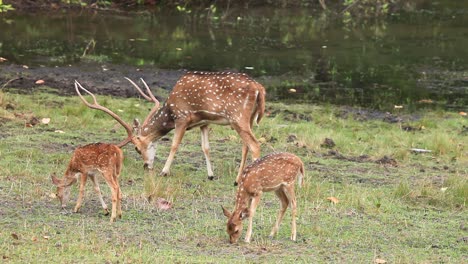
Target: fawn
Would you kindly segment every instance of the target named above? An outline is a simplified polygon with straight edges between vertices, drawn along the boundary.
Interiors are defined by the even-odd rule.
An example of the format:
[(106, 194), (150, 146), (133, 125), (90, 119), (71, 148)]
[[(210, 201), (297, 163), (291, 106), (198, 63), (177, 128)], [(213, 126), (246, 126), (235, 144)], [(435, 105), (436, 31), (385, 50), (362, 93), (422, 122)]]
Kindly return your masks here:
[(249, 225), (245, 238), (245, 242), (249, 243), (251, 241), (253, 217), (263, 192), (275, 191), (275, 193), (281, 201), (281, 207), (276, 222), (271, 231), (270, 236), (274, 236), (278, 229), (288, 205), (290, 205), (292, 210), (292, 229), (291, 240), (296, 241), (296, 199), (294, 189), (294, 183), (299, 173), (298, 182), (301, 187), (304, 174), (304, 166), (300, 158), (290, 153), (282, 153), (273, 153), (255, 161), (245, 168), (242, 173), (236, 196), (235, 210), (232, 213), (222, 207), (224, 215), (228, 217), (227, 228), (227, 232), (230, 237), (230, 243), (236, 243), (240, 236), (242, 231), (242, 220), (249, 216)]
[(121, 218), (122, 213), (121, 208), (121, 203), (122, 195), (118, 179), (121, 172), (124, 157), (122, 151), (119, 146), (111, 144), (99, 143), (95, 143), (76, 148), (74, 152), (63, 178), (59, 179), (52, 175), (52, 183), (57, 186), (57, 196), (60, 201), (63, 209), (65, 208), (69, 198), (70, 192), (70, 186), (76, 182), (80, 177), (80, 183), (79, 196), (74, 210), (75, 214), (80, 209), (84, 193), (84, 188), (88, 177), (90, 177), (94, 185), (94, 188), (107, 215), (109, 212), (107, 206), (102, 197), (98, 181), (96, 175), (100, 172), (111, 189), (112, 197), (112, 211), (110, 221), (114, 222), (117, 216)]

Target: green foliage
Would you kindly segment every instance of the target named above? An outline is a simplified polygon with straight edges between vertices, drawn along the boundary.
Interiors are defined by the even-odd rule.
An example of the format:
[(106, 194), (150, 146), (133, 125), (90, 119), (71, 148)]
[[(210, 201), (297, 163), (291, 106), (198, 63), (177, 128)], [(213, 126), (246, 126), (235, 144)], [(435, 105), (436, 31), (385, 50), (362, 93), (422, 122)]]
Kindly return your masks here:
[(5, 4), (4, 5), (3, 0), (0, 0), (0, 13), (4, 13), (5, 12), (14, 10), (14, 8), (9, 4)]

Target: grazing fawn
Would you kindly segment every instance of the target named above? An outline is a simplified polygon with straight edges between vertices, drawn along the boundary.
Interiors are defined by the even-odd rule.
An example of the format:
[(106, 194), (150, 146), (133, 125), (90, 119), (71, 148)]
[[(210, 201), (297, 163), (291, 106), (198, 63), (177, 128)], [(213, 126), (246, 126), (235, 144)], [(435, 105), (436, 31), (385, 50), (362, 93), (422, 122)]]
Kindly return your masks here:
[[(243, 142), (241, 163), (236, 180), (236, 184), (246, 163), (246, 159), (249, 149), (254, 160), (260, 157), (260, 145), (252, 132), (252, 126), (254, 122), (258, 124), (263, 116), (265, 107), (265, 90), (263, 86), (243, 73), (215, 72), (195, 72), (186, 73), (178, 80), (163, 106), (159, 108), (160, 103), (151, 92), (146, 83), (141, 79), (146, 88), (147, 95), (134, 82), (127, 78), (138, 91), (148, 100), (154, 102), (154, 106), (145, 119), (142, 125), (135, 119), (134, 124), (135, 135), (128, 139), (135, 145), (136, 151), (142, 156), (145, 168), (152, 169), (155, 155), (155, 141), (174, 130), (174, 134), (169, 155), (160, 175), (168, 175), (178, 147), (186, 131), (196, 127), (200, 127), (201, 133), (201, 142), (202, 150), (205, 156), (208, 175), (209, 180), (214, 178), (209, 155), (208, 124), (229, 125), (238, 133)], [(129, 125), (122, 121), (118, 116), (114, 116), (128, 131), (132, 130)]]
[(251, 241), (253, 217), (263, 192), (275, 191), (275, 193), (281, 201), (281, 207), (276, 222), (271, 231), (270, 236), (274, 236), (278, 229), (289, 204), (292, 210), (292, 223), (291, 240), (296, 241), (296, 199), (294, 189), (294, 183), (299, 173), (298, 182), (301, 187), (304, 174), (304, 166), (299, 157), (289, 153), (273, 153), (255, 161), (244, 169), (239, 184), (236, 196), (236, 202), (234, 211), (232, 213), (222, 207), (224, 215), (228, 217), (227, 228), (227, 232), (230, 238), (230, 243), (236, 243), (241, 235), (242, 229), (242, 220), (249, 216), (249, 224), (245, 240), (248, 244)]
[(121, 172), (124, 157), (122, 151), (119, 146), (111, 144), (99, 143), (95, 143), (76, 148), (74, 152), (63, 178), (59, 179), (52, 175), (52, 181), (57, 187), (57, 196), (60, 201), (63, 209), (65, 208), (69, 198), (70, 192), (70, 186), (76, 182), (80, 178), (79, 196), (73, 212), (79, 212), (83, 198), (85, 185), (88, 177), (90, 177), (94, 185), (94, 189), (98, 196), (103, 208), (108, 215), (108, 208), (102, 196), (96, 175), (100, 172), (112, 191), (112, 209), (110, 221), (114, 222), (117, 217), (121, 218), (122, 213), (121, 208), (121, 203), (122, 195), (118, 179)]

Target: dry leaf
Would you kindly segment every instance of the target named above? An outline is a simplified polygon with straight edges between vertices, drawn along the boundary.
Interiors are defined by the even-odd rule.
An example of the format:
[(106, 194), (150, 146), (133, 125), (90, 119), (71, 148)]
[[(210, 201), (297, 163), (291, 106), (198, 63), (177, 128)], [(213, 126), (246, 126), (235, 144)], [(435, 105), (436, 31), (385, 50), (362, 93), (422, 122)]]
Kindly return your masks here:
[(288, 90), (290, 94), (291, 93), (296, 93), (296, 89), (292, 88)]
[(25, 127), (30, 128), (34, 127), (33, 126), (32, 124), (28, 123), (27, 124), (26, 122)]
[(329, 197), (326, 199), (332, 202), (332, 203), (336, 204), (340, 201), (335, 197)]
[(37, 237), (33, 236), (31, 239), (31, 241), (35, 242), (36, 240), (37, 242)]
[(387, 261), (383, 259), (382, 259), (377, 258), (373, 261), (378, 264), (383, 264), (387, 263)]
[(37, 80), (35, 83), (35, 84), (40, 85), (44, 84), (46, 82), (43, 80)]
[(177, 51), (181, 51), (183, 49), (181, 48), (176, 48)]
[(167, 210), (171, 208), (172, 208), (172, 204), (163, 198), (158, 198), (156, 204), (157, 208), (163, 210)]
[(394, 108), (397, 109), (401, 109), (404, 107), (401, 105), (394, 105)]
[(51, 119), (49, 118), (42, 118), (41, 121), (42, 124), (49, 124)]
[(12, 233), (11, 236), (16, 240), (20, 239), (19, 238), (19, 237), (16, 233)]
[(0, 57), (0, 62), (3, 62), (8, 61), (6, 58)]
[(462, 116), (467, 116), (467, 113), (465, 112), (460, 112), (458, 113)]
[(60, 130), (56, 130), (53, 132), (58, 133), (66, 133), (64, 131)]
[(49, 196), (50, 198), (54, 199), (58, 196), (54, 193), (50, 193)]
[(43, 239), (49, 240), (50, 238), (51, 237), (46, 235), (42, 237), (45, 238)]
[(29, 66), (25, 65), (21, 66), (25, 69), (29, 69)]
[(259, 142), (263, 144), (264, 143), (266, 143), (266, 139), (263, 137), (262, 137), (258, 139)]

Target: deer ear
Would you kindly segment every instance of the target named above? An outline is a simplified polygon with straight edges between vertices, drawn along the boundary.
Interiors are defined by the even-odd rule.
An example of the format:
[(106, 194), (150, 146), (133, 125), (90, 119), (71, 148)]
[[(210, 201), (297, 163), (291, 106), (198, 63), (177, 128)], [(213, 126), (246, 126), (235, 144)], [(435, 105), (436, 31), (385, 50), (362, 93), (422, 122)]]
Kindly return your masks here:
[(222, 206), (221, 206), (223, 210), (224, 215), (229, 218), (230, 218), (232, 214), (226, 209)]
[(240, 219), (243, 220), (244, 220), (244, 219), (249, 217), (249, 211), (250, 210), (247, 209), (243, 210), (240, 214)]
[(61, 183), (61, 180), (56, 177), (55, 173), (54, 173), (51, 175), (52, 183), (57, 186), (61, 185), (62, 181)]

